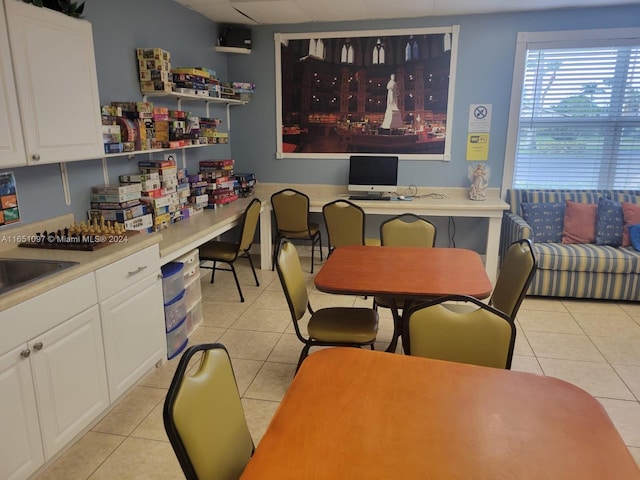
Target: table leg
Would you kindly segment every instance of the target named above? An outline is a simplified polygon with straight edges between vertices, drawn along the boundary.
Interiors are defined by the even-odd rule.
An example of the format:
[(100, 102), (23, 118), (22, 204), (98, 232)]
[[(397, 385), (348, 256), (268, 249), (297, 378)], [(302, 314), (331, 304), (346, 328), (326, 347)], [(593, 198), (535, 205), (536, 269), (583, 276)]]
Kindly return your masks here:
[[(387, 303), (391, 306), (391, 310), (394, 322), (394, 329), (392, 338), (390, 343), (385, 352), (395, 353), (397, 346), (399, 338), (402, 334), (403, 330), (403, 317), (399, 313), (399, 309), (397, 304), (395, 298), (387, 298)], [(410, 302), (406, 301), (404, 306), (406, 307)]]
[(271, 213), (271, 208), (264, 207), (260, 214), (260, 244), (261, 266), (261, 270), (271, 270), (272, 248), (272, 236)]

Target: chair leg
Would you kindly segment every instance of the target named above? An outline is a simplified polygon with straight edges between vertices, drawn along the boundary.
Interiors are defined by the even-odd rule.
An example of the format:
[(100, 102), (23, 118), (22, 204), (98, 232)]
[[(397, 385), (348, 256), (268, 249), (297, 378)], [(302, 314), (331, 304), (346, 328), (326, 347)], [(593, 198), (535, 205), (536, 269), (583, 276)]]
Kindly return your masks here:
[(270, 270), (274, 271), (278, 253), (279, 251), (279, 243), (281, 239), (281, 237), (277, 232), (274, 242), (273, 248), (272, 265), (272, 269)]
[(233, 263), (229, 263), (229, 265), (233, 274), (238, 291), (240, 297), (240, 301), (244, 303), (244, 299), (240, 284), (237, 275), (236, 271), (234, 267)]
[(216, 261), (213, 261), (213, 265), (211, 277), (210, 283), (213, 284), (214, 282), (214, 277), (216, 269)]
[(311, 260), (310, 269), (310, 273), (314, 274), (314, 257), (315, 243), (312, 237), (312, 245)]
[(320, 252), (320, 259), (322, 262), (323, 258), (322, 243), (322, 236), (320, 232), (318, 232), (318, 240)]
[(247, 251), (245, 251), (246, 257), (248, 258), (253, 274), (256, 284), (256, 286), (260, 286), (258, 279), (252, 260), (250, 253)]
[(295, 373), (297, 373), (301, 365), (304, 360), (308, 355), (309, 350), (312, 344), (306, 343), (301, 352)]

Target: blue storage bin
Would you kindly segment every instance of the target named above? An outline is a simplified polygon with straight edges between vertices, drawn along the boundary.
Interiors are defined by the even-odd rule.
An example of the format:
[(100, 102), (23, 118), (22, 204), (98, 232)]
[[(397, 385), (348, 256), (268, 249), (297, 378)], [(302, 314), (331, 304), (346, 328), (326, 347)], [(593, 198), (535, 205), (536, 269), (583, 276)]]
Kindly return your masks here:
[(177, 262), (171, 262), (162, 267), (162, 272), (163, 280), (162, 278), (163, 296), (165, 305), (168, 304), (176, 298), (184, 289), (184, 281), (183, 272), (184, 264)]

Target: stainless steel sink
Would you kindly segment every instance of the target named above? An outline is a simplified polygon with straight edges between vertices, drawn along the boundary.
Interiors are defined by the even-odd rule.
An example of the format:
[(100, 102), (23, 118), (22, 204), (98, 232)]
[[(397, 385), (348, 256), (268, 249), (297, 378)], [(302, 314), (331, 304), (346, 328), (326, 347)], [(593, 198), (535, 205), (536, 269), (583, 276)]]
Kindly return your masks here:
[(0, 258), (0, 294), (6, 293), (16, 288), (21, 287), (32, 282), (46, 277), (78, 264), (78, 262), (45, 260), (15, 259)]

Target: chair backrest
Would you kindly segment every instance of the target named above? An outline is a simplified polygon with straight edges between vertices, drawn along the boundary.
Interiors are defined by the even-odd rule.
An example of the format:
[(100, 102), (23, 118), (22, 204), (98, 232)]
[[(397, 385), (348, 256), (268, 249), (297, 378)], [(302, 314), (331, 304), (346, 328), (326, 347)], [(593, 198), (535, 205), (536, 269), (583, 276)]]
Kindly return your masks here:
[(309, 197), (303, 193), (293, 189), (285, 189), (275, 193), (271, 197), (271, 203), (274, 214), (277, 231), (286, 232), (303, 232), (309, 230)]
[(339, 199), (323, 205), (323, 215), (325, 224), (327, 229), (329, 246), (333, 248), (350, 245), (365, 245), (365, 213), (362, 208), (350, 201)]
[(523, 239), (513, 242), (509, 248), (501, 266), (499, 274), (489, 304), (508, 315), (510, 318), (514, 319), (527, 291), (537, 267), (537, 263), (530, 239)]
[(250, 248), (254, 238), (260, 216), (261, 204), (260, 200), (256, 198), (251, 201), (245, 210), (242, 221), (241, 234), (239, 245), (240, 251), (244, 251)]
[(417, 215), (409, 213), (405, 213), (394, 217), (383, 222), (380, 226), (380, 233), (381, 245), (385, 246), (410, 247), (433, 247), (435, 243), (437, 231), (435, 225), (427, 220)]
[(308, 305), (308, 294), (305, 280), (303, 272), (295, 246), (290, 241), (283, 241), (279, 251), (276, 265), (279, 278), (284, 291), (293, 320), (296, 331), (299, 335), (298, 322), (304, 315)]
[[(164, 425), (169, 439), (187, 479), (227, 480), (239, 478), (254, 450), (254, 445), (246, 421), (235, 378), (228, 353), (224, 346), (216, 343), (196, 345), (187, 349), (181, 358), (166, 396), (163, 413)], [(186, 374), (189, 363), (194, 355), (201, 352), (199, 363), (194, 373)]]
[[(510, 368), (516, 333), (515, 323), (504, 313), (472, 297), (453, 295), (415, 306), (407, 314), (408, 321), (405, 326), (403, 343), (406, 354), (456, 362), (499, 368)], [(471, 302), (479, 308), (466, 311), (453, 311), (440, 304), (447, 301)]]

